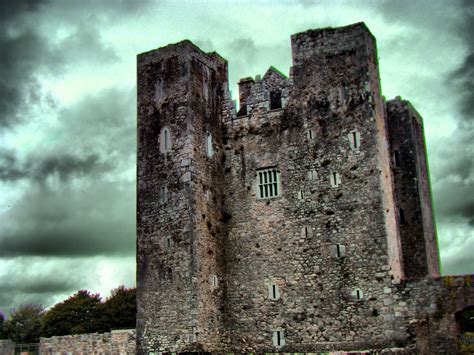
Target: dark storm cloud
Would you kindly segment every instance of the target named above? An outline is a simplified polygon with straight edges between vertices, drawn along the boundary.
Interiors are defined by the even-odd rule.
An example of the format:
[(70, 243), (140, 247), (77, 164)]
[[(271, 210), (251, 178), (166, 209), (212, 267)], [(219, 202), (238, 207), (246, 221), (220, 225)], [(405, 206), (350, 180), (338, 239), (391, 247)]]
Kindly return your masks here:
[[(461, 26), (460, 25), (459, 35), (464, 41), (467, 47), (468, 51), (461, 66), (453, 73), (450, 79), (452, 78), (451, 85), (454, 85), (461, 97), (460, 104), (464, 120), (474, 123), (474, 1), (466, 0), (463, 3), (463, 8), (464, 20)], [(469, 128), (474, 131), (472, 124)]]
[(453, 113), (457, 119), (457, 127), (447, 141), (443, 142), (442, 148), (439, 148), (438, 155), (440, 160), (435, 187), (435, 200), (440, 219), (465, 221), (474, 228), (474, 43), (472, 39), (474, 34), (474, 1), (465, 1), (463, 7), (464, 18), (459, 27), (458, 35), (463, 39), (468, 50), (460, 67), (446, 77), (446, 84), (459, 98), (459, 111)]
[(76, 65), (82, 62), (102, 64), (118, 59), (114, 51), (103, 43), (98, 30), (92, 24), (80, 19), (70, 23), (73, 32), (58, 42), (53, 34), (39, 32), (37, 21), (41, 21), (41, 12), (47, 12), (51, 2), (47, 1), (15, 0), (15, 1), (0, 1), (0, 78), (0, 127), (10, 127), (25, 120), (21, 113), (23, 108), (36, 104), (43, 99), (48, 105), (50, 100), (48, 93), (44, 93), (37, 76), (43, 73), (58, 75), (69, 65)]
[(101, 161), (100, 157), (96, 154), (91, 154), (84, 157), (79, 157), (68, 154), (58, 154), (53, 156), (39, 157), (34, 156), (29, 158), (26, 163), (21, 164), (13, 153), (9, 151), (0, 152), (0, 181), (13, 181), (21, 179), (32, 179), (38, 181), (43, 181), (52, 175), (57, 174), (61, 180), (65, 181), (73, 176), (81, 176), (88, 175), (92, 177), (100, 173), (110, 170), (113, 166), (106, 162)]
[(12, 222), (8, 226), (0, 226), (0, 257), (33, 256), (64, 256), (75, 257), (101, 255), (133, 255), (135, 251), (135, 192), (133, 182), (125, 183), (110, 182), (103, 180), (99, 180), (80, 188), (71, 187), (60, 183), (51, 188), (45, 184), (33, 184), (24, 196), (18, 201), (13, 201), (10, 208), (4, 215), (4, 219)]

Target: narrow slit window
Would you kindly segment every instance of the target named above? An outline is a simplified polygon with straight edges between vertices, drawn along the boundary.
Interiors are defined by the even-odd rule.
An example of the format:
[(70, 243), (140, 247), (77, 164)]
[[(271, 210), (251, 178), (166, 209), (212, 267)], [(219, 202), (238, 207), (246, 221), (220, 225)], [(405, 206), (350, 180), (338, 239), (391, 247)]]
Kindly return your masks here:
[(400, 166), (400, 155), (399, 150), (395, 149), (393, 153), (393, 155), (394, 163), (395, 167), (399, 168)]
[(331, 246), (331, 253), (333, 257), (338, 258), (342, 258), (346, 256), (346, 249), (345, 245), (341, 244), (335, 244)]
[(315, 169), (313, 168), (308, 171), (308, 179), (312, 181), (312, 180), (316, 180), (317, 178), (317, 173)]
[(354, 150), (358, 150), (360, 147), (360, 133), (356, 130), (354, 130), (349, 132), (348, 137), (351, 149)]
[(283, 330), (274, 330), (273, 333), (272, 341), (274, 346), (277, 347), (281, 347), (285, 345), (284, 333)]
[(211, 275), (210, 278), (210, 283), (213, 288), (217, 288), (218, 284), (218, 280), (216, 275)]
[(166, 186), (161, 186), (160, 189), (160, 194), (159, 199), (160, 197), (160, 203), (164, 204), (165, 203), (168, 201), (168, 190)]
[(268, 298), (272, 300), (276, 300), (280, 299), (280, 293), (279, 286), (276, 284), (271, 284), (269, 285), (268, 286)]
[(297, 196), (298, 199), (300, 200), (304, 199), (304, 191), (298, 191)]
[(212, 136), (210, 132), (207, 132), (206, 139), (206, 153), (208, 157), (212, 157), (213, 153), (213, 141)]
[(170, 151), (171, 149), (172, 144), (171, 139), (171, 135), (170, 131), (168, 127), (164, 127), (161, 132), (160, 135), (160, 149), (161, 153), (166, 153)]
[(172, 238), (170, 236), (168, 239), (167, 237), (165, 244), (166, 248), (170, 249), (171, 248), (173, 247), (174, 243)]
[(307, 139), (312, 140), (314, 139), (314, 131), (312, 129), (308, 129), (307, 132)]
[(275, 167), (270, 169), (266, 169), (258, 172), (258, 191), (259, 195), (258, 198), (270, 198), (279, 196), (279, 172)]
[(357, 300), (362, 300), (363, 298), (363, 293), (361, 289), (357, 288), (353, 290), (351, 294), (354, 299)]
[(399, 210), (399, 212), (400, 224), (402, 225), (406, 225), (406, 220), (404, 211), (401, 207)]
[(340, 185), (341, 184), (341, 180), (340, 175), (338, 172), (332, 172), (330, 175), (330, 183), (332, 187), (336, 187)]
[(304, 226), (302, 230), (302, 237), (309, 238), (311, 238), (313, 235), (313, 231), (311, 226)]

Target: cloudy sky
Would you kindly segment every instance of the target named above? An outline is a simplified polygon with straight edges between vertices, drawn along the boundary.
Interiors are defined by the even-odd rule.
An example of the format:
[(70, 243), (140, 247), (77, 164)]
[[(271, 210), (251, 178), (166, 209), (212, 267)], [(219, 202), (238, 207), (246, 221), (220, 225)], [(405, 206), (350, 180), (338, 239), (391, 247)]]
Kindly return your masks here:
[(443, 274), (474, 273), (474, 176), (473, 163), (474, 121), (474, 36), (474, 2), (449, 0), (350, 1), (316, 0), (277, 2), (219, 2), (112, 0), (0, 0), (0, 311), (8, 315), (10, 309), (23, 303), (39, 303), (50, 306), (83, 288), (107, 296), (109, 290), (122, 284), (135, 286), (135, 270), (136, 54), (188, 38), (206, 51), (217, 51), (229, 61), (230, 87), (237, 98), (236, 83), (240, 77), (261, 74), (272, 64), (287, 74), (291, 64), (290, 35), (308, 29), (349, 24), (364, 21), (377, 39), (383, 93), (388, 99), (399, 95), (410, 100), (424, 118), (436, 213)]

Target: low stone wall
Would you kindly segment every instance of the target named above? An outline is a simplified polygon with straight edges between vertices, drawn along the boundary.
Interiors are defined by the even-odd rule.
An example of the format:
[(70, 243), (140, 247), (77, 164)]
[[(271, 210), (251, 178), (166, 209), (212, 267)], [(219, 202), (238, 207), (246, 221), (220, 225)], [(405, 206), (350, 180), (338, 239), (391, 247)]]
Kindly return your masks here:
[(14, 343), (10, 340), (0, 340), (0, 354), (5, 355), (13, 355), (14, 353), (15, 347), (15, 343)]
[(76, 335), (60, 336), (56, 336), (49, 338), (40, 338), (39, 355), (64, 354), (78, 355), (93, 354), (118, 354), (122, 355), (129, 354), (135, 354), (136, 340), (136, 332), (134, 328), (127, 330), (122, 330), (99, 334), (97, 333)]

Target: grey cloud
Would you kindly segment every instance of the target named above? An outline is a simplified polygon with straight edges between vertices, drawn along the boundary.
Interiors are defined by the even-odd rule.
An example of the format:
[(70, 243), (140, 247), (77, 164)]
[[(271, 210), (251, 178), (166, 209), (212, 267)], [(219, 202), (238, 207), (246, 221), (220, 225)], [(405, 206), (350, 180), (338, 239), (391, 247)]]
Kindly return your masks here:
[(254, 62), (256, 57), (258, 53), (258, 50), (254, 42), (251, 38), (239, 38), (229, 43), (228, 46), (233, 55), (238, 55), (248, 64)]
[[(463, 243), (468, 247), (458, 248), (455, 249), (460, 251), (444, 259), (442, 263), (442, 269), (443, 275), (452, 275), (467, 274), (471, 273), (474, 268), (474, 258), (472, 257), (473, 249), (468, 246), (473, 244), (474, 240), (470, 239), (472, 240), (467, 240)], [(455, 238), (454, 236), (450, 236), (451, 238)]]
[[(464, 59), (462, 65), (456, 70), (452, 74), (448, 81), (460, 95), (461, 112), (466, 121), (474, 122), (474, 43), (473, 39), (474, 35), (474, 2), (467, 0), (463, 1), (463, 8), (464, 20), (459, 29), (459, 35), (464, 41), (468, 49), (468, 53)], [(470, 126), (471, 132), (474, 132), (474, 126)], [(474, 133), (472, 137), (474, 139)]]
[(438, 212), (438, 216), (441, 221), (457, 220), (467, 222), (472, 228), (474, 224), (474, 102), (474, 43), (471, 38), (474, 33), (474, 2), (465, 0), (463, 11), (464, 16), (459, 28), (459, 34), (464, 41), (469, 51), (461, 66), (445, 78), (446, 85), (460, 97), (459, 112), (455, 112), (457, 118), (457, 128), (445, 142), (438, 148), (437, 157), (440, 161), (434, 184), (436, 207)]
[[(3, 259), (7, 261), (0, 272), (0, 309), (6, 314), (13, 308), (25, 303), (41, 304), (47, 307), (50, 306), (57, 301), (58, 294), (70, 295), (80, 288), (84, 288), (88, 281), (83, 273), (90, 261), (76, 259), (70, 260), (62, 259), (51, 261), (51, 259), (42, 258), (20, 257), (13, 259)], [(93, 278), (95, 274), (86, 274)]]
[(53, 174), (57, 174), (61, 180), (65, 181), (73, 176), (81, 176), (88, 175), (91, 177), (111, 169), (112, 165), (101, 160), (98, 154), (91, 154), (84, 157), (80, 157), (69, 154), (60, 154), (44, 157), (31, 156), (26, 163), (21, 164), (12, 152), (6, 151), (1, 153), (0, 162), (0, 181), (13, 181), (21, 179), (32, 179), (38, 181), (43, 181)]
[(80, 20), (88, 15), (84, 8), (78, 17), (75, 13), (75, 21), (67, 25), (75, 29), (69, 36), (60, 41), (55, 41), (55, 34), (43, 33), (37, 27), (43, 14), (48, 12), (49, 7), (55, 5), (46, 1), (21, 0), (8, 2), (2, 1), (0, 5), (0, 46), (0, 75), (2, 79), (0, 83), (0, 127), (11, 127), (24, 121), (21, 112), (26, 107), (30, 107), (43, 101), (47, 104), (51, 104), (51, 97), (43, 90), (37, 76), (43, 73), (58, 75), (69, 66), (84, 62), (102, 64), (117, 60), (116, 52), (101, 41), (99, 30), (87, 22), (87, 18)]
[(103, 180), (99, 180), (80, 188), (59, 184), (52, 188), (46, 185), (33, 184), (25, 195), (17, 202), (13, 201), (11, 207), (3, 219), (12, 221), (6, 226), (0, 226), (0, 257), (12, 257), (24, 255), (31, 256), (46, 256), (77, 257), (99, 255), (133, 255), (135, 251), (135, 191), (133, 183), (113, 183)]

